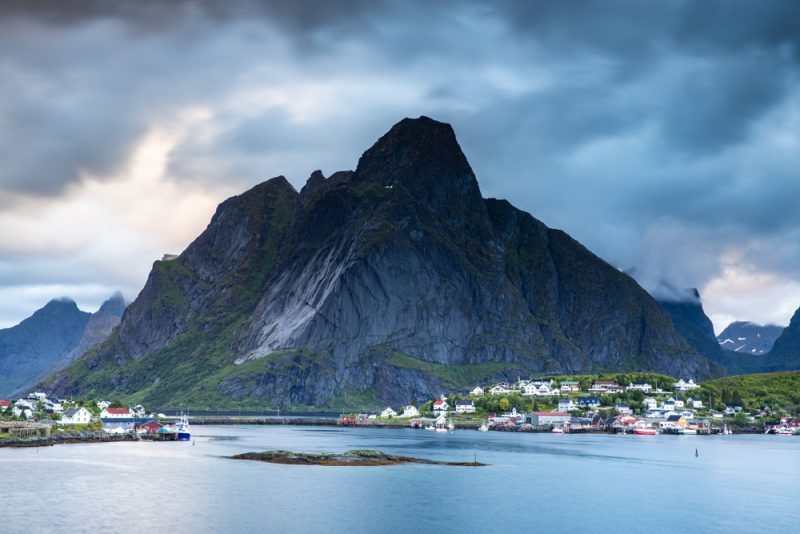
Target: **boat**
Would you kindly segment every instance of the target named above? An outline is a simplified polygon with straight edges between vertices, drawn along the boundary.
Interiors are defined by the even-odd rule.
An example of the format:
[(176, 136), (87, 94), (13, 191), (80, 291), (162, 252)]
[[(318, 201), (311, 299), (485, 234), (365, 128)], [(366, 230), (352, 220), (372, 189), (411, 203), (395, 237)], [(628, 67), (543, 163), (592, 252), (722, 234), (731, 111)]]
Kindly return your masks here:
[(722, 434), (724, 435), (728, 435), (732, 434), (732, 431), (726, 425), (723, 426)]
[(681, 428), (678, 433), (684, 435), (694, 435), (698, 434), (696, 429), (685, 428)]
[(565, 433), (564, 429), (563, 429), (559, 427), (556, 427), (552, 429), (551, 433), (563, 434)]
[(636, 435), (656, 435), (657, 433), (656, 429), (650, 428), (635, 428), (633, 432)]
[(783, 427), (781, 426), (774, 429), (774, 434), (777, 435), (793, 435), (793, 433), (789, 428)]
[(483, 432), (487, 432), (489, 430), (489, 426), (485, 423), (484, 423), (479, 427), (479, 431)]
[(182, 414), (179, 419), (174, 425), (177, 435), (177, 439), (180, 441), (190, 441), (191, 437), (190, 428), (188, 420), (188, 416)]
[(445, 427), (440, 427), (438, 425), (435, 429), (436, 432), (448, 432), (448, 429)]
[(431, 431), (432, 431), (436, 430), (434, 426), (433, 425), (429, 425), (423, 428), (426, 430)]

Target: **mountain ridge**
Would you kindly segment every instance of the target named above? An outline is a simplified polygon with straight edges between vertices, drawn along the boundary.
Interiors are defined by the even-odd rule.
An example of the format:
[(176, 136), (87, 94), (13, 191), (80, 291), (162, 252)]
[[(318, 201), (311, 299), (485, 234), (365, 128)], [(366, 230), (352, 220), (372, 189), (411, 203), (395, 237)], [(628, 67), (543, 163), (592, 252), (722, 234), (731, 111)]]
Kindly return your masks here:
[(299, 193), (282, 177), (273, 178), (221, 203), (205, 231), (175, 260), (155, 262), (144, 289), (127, 310), (119, 328), (104, 343), (43, 384), (52, 391), (74, 394), (115, 394), (156, 403), (179, 401), (305, 406), (350, 407), (409, 401), (494, 378), (509, 378), (528, 373), (598, 370), (649, 370), (697, 378), (721, 373), (719, 366), (698, 355), (674, 329), (668, 315), (633, 279), (606, 263), (563, 232), (552, 229), (504, 200), (482, 199), (476, 179), (449, 125), (423, 117), (400, 121), (363, 154), (355, 171), (341, 171), (327, 178), (316, 170)]

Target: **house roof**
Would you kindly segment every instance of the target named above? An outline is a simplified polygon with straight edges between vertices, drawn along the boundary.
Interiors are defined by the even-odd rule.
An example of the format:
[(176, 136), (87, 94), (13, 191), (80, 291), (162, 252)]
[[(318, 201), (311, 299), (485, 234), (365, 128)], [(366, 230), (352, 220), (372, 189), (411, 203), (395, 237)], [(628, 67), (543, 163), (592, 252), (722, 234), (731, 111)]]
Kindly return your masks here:
[(562, 412), (533, 412), (538, 416), (559, 416), (568, 417), (571, 415), (570, 414)]
[(156, 427), (160, 428), (164, 426), (160, 423), (156, 421), (148, 421), (148, 422), (141, 424), (140, 427)]
[(458, 400), (456, 403), (457, 406), (470, 406), (474, 405), (473, 401), (469, 400)]
[(436, 406), (438, 406), (444, 404), (446, 403), (440, 399), (439, 399), (435, 401), (434, 401), (433, 405)]
[(111, 414), (120, 415), (129, 415), (130, 413), (129, 409), (127, 408), (106, 408), (107, 413)]
[(683, 416), (678, 414), (676, 415), (672, 415), (668, 416), (667, 420), (668, 422), (672, 422), (679, 421)]
[(64, 417), (72, 417), (78, 413), (81, 409), (84, 409), (82, 407), (79, 407), (75, 408), (70, 408), (64, 411), (63, 416)]
[(6, 407), (10, 405), (12, 403), (8, 400), (0, 400), (0, 406)]

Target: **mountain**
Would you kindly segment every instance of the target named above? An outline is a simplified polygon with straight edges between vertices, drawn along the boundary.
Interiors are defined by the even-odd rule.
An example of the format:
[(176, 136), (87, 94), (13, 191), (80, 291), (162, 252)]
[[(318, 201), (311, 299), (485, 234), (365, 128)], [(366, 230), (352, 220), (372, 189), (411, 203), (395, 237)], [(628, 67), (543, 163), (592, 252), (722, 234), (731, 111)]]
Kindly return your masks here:
[(74, 301), (65, 298), (53, 300), (14, 327), (0, 330), (0, 397), (5, 397), (28, 387), (51, 371), (54, 364), (67, 355), (78, 344), (91, 314), (79, 310)]
[(692, 288), (682, 293), (673, 290), (672, 295), (676, 298), (681, 298), (681, 300), (659, 300), (660, 304), (670, 315), (674, 327), (698, 353), (717, 362), (722, 359), (721, 350), (714, 333), (713, 324), (704, 311), (698, 289)]
[(611, 266), (561, 231), (552, 229), (504, 200), (483, 199), (476, 179), (449, 125), (423, 117), (401, 121), (362, 155), (355, 171), (338, 172), (327, 178), (316, 170), (299, 193), (282, 177), (274, 178), (220, 204), (206, 230), (176, 259), (155, 262), (142, 292), (129, 306), (119, 326), (106, 341), (48, 380), (42, 386), (61, 395), (114, 395), (161, 406), (191, 403), (196, 406), (362, 407), (405, 402), (499, 378), (515, 378), (522, 374), (614, 370), (645, 370), (698, 379), (721, 372), (719, 366), (697, 354), (674, 329), (668, 315), (633, 279)]
[(765, 357), (768, 363), (765, 370), (766, 371), (800, 370), (800, 309), (797, 309), (789, 324), (775, 341), (773, 346), (769, 353)]
[(709, 359), (722, 365), (729, 374), (759, 373), (767, 370), (767, 363), (764, 357), (750, 353), (739, 353), (723, 349), (714, 333), (713, 324), (704, 311), (698, 290), (693, 288), (685, 291), (679, 291), (671, 287), (667, 293), (670, 297), (659, 300), (661, 305), (669, 314), (675, 328), (698, 353)]
[(744, 354), (763, 355), (771, 350), (775, 342), (785, 328), (775, 325), (760, 325), (749, 322), (740, 322), (730, 323), (717, 338), (719, 344), (723, 349)]
[(120, 322), (126, 306), (125, 300), (120, 292), (116, 292), (107, 300), (102, 304), (98, 311), (92, 314), (84, 329), (83, 333), (79, 342), (65, 357), (56, 364), (58, 368), (62, 368), (71, 363), (94, 346), (102, 342), (110, 335), (112, 331)]

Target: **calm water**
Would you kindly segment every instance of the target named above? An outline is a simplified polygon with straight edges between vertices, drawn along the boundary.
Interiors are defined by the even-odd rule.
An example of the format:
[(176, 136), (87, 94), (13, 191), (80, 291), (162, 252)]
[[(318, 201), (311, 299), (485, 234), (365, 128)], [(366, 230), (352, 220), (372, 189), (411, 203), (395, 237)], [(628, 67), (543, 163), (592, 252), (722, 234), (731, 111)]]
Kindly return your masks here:
[[(463, 430), (442, 435), (427, 431), (280, 427), (193, 427), (197, 443), (130, 443), (60, 446), (35, 449), (0, 449), (0, 534), (24, 532), (337, 532), (358, 533), (413, 532), (658, 532), (800, 532), (800, 437), (758, 436), (630, 436), (481, 433)], [(273, 465), (220, 458), (235, 453), (277, 448), (301, 451), (335, 451), (364, 448), (442, 460), (471, 460), (476, 450), (479, 460), (493, 465), (481, 468), (412, 465), (364, 468)]]

